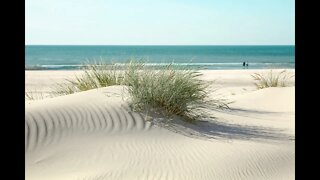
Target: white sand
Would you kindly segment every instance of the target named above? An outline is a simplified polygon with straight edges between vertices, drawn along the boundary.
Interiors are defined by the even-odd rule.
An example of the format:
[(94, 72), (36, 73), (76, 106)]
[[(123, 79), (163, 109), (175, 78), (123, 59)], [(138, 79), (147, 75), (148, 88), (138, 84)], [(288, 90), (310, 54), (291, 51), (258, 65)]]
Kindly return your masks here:
[[(295, 109), (295, 87), (275, 88), (256, 90), (250, 74), (265, 70), (220, 70), (218, 71), (203, 71), (205, 80), (217, 80), (220, 89), (216, 92), (235, 102), (230, 105), (233, 110), (229, 111), (212, 111), (216, 118), (205, 122), (200, 122), (195, 125), (185, 123), (176, 119), (172, 121), (172, 125), (166, 126), (161, 123), (146, 121), (151, 119), (137, 113), (131, 112), (122, 96), (126, 96), (123, 86), (115, 86), (87, 91), (70, 95), (33, 101), (26, 101), (26, 151), (26, 178), (31, 180), (44, 179), (78, 179), (126, 179), (130, 180), (141, 179), (210, 179), (294, 179), (295, 159), (294, 127)], [(26, 71), (26, 89), (47, 93), (52, 85), (79, 72), (80, 71)]]

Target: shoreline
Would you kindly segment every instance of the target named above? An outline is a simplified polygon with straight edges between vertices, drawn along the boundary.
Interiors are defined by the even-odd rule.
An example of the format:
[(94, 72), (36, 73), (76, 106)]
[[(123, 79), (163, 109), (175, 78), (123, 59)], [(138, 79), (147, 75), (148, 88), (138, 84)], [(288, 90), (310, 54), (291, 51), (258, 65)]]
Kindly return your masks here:
[[(229, 70), (250, 69), (295, 69), (295, 63), (261, 63), (255, 63), (253, 62), (249, 63), (249, 66), (243, 66), (242, 63), (177, 63), (171, 62), (173, 63), (145, 63), (144, 65), (147, 67), (153, 68), (162, 67), (169, 65), (173, 66), (174, 67), (187, 67), (188, 69), (201, 70)], [(88, 64), (77, 64), (75, 65), (25, 65), (25, 70), (82, 70), (80, 69), (87, 65)], [(116, 65), (118, 69), (119, 68), (125, 67), (126, 63), (108, 63), (104, 65), (110, 66)]]
[[(226, 71), (243, 70), (295, 70), (295, 68), (284, 68), (280, 67), (278, 68), (247, 68), (231, 69), (191, 69), (191, 70), (208, 71)], [(84, 71), (81, 69), (25, 69), (25, 71)]]

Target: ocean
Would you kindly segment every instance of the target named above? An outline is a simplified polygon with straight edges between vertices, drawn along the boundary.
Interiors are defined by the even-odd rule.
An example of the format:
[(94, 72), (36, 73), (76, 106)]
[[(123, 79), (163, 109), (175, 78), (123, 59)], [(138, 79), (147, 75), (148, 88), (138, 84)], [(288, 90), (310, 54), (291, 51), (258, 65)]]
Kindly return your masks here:
[(108, 63), (116, 63), (123, 64), (131, 59), (142, 60), (148, 64), (156, 65), (169, 63), (187, 65), (193, 68), (204, 69), (243, 69), (243, 62), (248, 62), (248, 69), (257, 69), (278, 68), (295, 69), (295, 45), (281, 46), (115, 46), (111, 45), (107, 46), (91, 46), (83, 45), (79, 46), (67, 45), (25, 45), (25, 65), (26, 69), (63, 70), (75, 70), (81, 68), (82, 65), (89, 62), (98, 62), (102, 61)]

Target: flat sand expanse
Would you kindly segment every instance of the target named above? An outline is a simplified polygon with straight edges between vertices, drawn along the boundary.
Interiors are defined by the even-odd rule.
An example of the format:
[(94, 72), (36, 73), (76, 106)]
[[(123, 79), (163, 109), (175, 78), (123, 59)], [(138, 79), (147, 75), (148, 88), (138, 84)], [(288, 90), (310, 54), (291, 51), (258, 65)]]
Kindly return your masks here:
[[(124, 86), (114, 86), (77, 93), (70, 95), (51, 98), (46, 98), (54, 84), (81, 72), (77, 71), (26, 71), (26, 91), (37, 91), (45, 99), (26, 101), (25, 130), (26, 180), (83, 180), (118, 179), (134, 180), (169, 179), (193, 180), (248, 179), (256, 180), (263, 179), (295, 179), (295, 141), (295, 90), (294, 86), (286, 87), (269, 88), (257, 90), (250, 75), (255, 72), (262, 72), (267, 70), (209, 70), (204, 72), (203, 80), (216, 80), (218, 90), (211, 95), (223, 96), (234, 102), (230, 104), (231, 110), (211, 111), (215, 118), (193, 124), (185, 123), (177, 118), (171, 119), (169, 124), (164, 121), (169, 120), (159, 117), (152, 117), (144, 113), (131, 112), (126, 100), (126, 90)], [(295, 70), (289, 70), (293, 75)]]

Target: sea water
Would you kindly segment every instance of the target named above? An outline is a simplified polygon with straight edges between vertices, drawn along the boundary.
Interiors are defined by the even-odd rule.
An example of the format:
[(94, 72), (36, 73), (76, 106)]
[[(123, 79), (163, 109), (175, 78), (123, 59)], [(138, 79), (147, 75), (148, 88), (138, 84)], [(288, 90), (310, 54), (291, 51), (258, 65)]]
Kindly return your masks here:
[[(79, 69), (83, 64), (96, 62), (115, 63), (122, 64), (132, 59), (137, 60), (141, 60), (148, 64), (157, 65), (172, 63), (180, 65), (187, 65), (191, 67), (203, 69), (241, 69), (246, 68), (251, 69), (282, 68), (291, 69), (295, 68), (295, 45), (279, 46), (114, 46), (110, 45), (106, 46), (93, 46), (81, 45), (77, 46), (69, 45), (25, 45), (25, 61), (26, 69), (58, 69), (62, 70), (73, 69)], [(243, 67), (243, 62), (248, 63), (248, 66)]]

